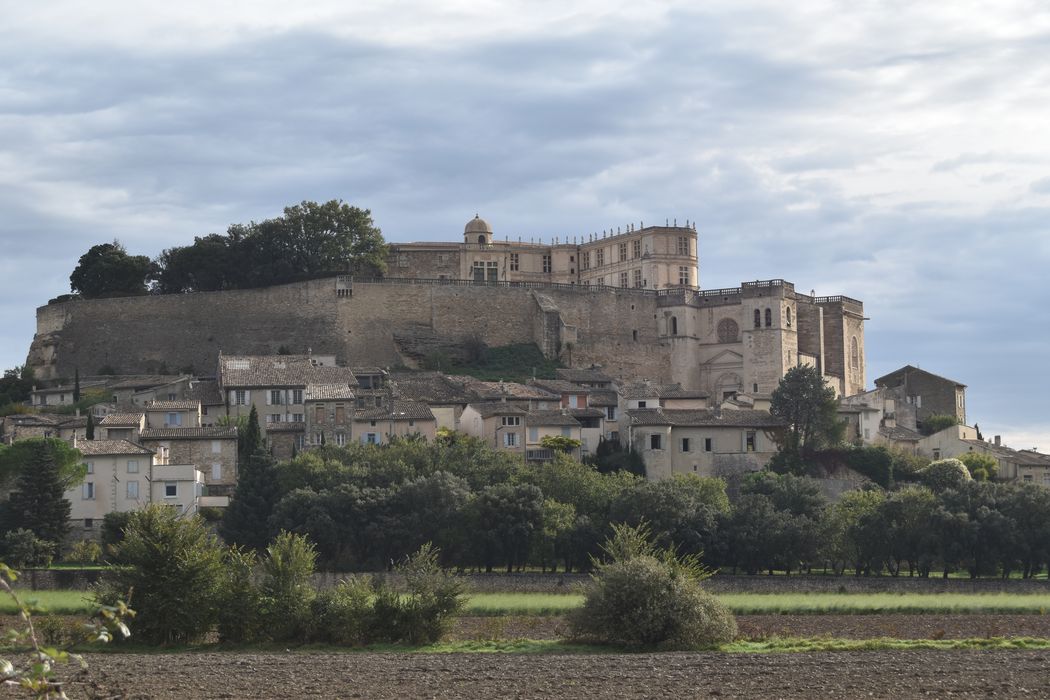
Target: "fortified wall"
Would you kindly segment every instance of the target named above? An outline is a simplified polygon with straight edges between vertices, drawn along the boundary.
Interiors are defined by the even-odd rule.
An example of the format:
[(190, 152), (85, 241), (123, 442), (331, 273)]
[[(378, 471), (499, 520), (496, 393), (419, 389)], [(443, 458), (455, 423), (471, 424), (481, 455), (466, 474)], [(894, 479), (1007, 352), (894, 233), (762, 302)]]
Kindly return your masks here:
[(534, 342), (550, 357), (571, 358), (573, 364), (601, 363), (611, 375), (644, 376), (668, 382), (670, 345), (656, 333), (657, 295), (651, 291), (559, 285), (529, 285), (522, 283), (462, 283), (432, 280), (392, 280), (364, 282), (338, 277), (258, 289), (58, 302), (37, 309), (37, 330), (27, 360), (40, 379), (71, 377), (78, 368), (83, 375), (107, 366), (122, 374), (156, 372), (163, 363), (171, 372), (190, 368), (204, 375), (213, 371), (219, 354), (271, 354), (284, 347), (292, 351), (334, 355), (340, 363), (351, 365), (414, 365), (430, 351), (460, 346), (466, 338), (476, 337), (493, 346)]

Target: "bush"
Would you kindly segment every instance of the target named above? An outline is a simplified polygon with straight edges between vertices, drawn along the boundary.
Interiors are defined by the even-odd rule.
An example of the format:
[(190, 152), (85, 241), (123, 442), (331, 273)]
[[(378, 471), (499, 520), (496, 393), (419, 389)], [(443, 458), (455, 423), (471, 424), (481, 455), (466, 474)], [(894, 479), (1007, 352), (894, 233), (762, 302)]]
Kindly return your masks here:
[(102, 556), (102, 549), (98, 542), (91, 540), (82, 540), (73, 545), (69, 553), (65, 558), (66, 562), (81, 564), (97, 564), (100, 560)]
[(974, 452), (968, 452), (958, 458), (967, 468), (974, 480), (979, 481), (988, 481), (994, 479), (998, 473), (998, 461), (993, 457), (986, 454)]
[(261, 595), (254, 582), (253, 576), (257, 563), (257, 556), (253, 550), (234, 546), (228, 548), (223, 555), (225, 574), (221, 604), (217, 620), (219, 638), (221, 642), (247, 643), (258, 640), (262, 634), (261, 605)]
[(38, 538), (32, 531), (22, 528), (4, 533), (0, 541), (0, 558), (14, 568), (35, 567), (49, 567), (56, 552), (55, 543)]
[(408, 595), (402, 599), (397, 627), (400, 640), (415, 644), (427, 644), (437, 642), (445, 634), (452, 622), (453, 617), (461, 611), (464, 604), (464, 586), (460, 579), (441, 567), (439, 563), (439, 551), (427, 542), (397, 569), (405, 578)]
[(312, 602), (311, 607), (313, 627), (310, 637), (313, 641), (348, 646), (362, 645), (370, 641), (376, 621), (372, 602), (373, 592), (371, 581), (365, 577), (352, 577), (341, 582), (334, 588), (320, 592)]
[(944, 414), (933, 414), (921, 421), (921, 432), (925, 435), (932, 435), (953, 426), (958, 425), (959, 422), (956, 416)]
[(931, 462), (921, 473), (921, 478), (924, 484), (935, 491), (941, 491), (958, 487), (967, 482), (973, 480), (965, 464), (958, 459), (951, 458)]
[(124, 537), (124, 531), (128, 524), (132, 516), (132, 511), (113, 511), (104, 515), (100, 531), (100, 539), (102, 547), (107, 553), (111, 553), (114, 547), (123, 541)]
[(218, 614), (224, 581), (223, 549), (198, 517), (183, 518), (170, 507), (156, 504), (132, 513), (124, 533), (124, 540), (115, 546), (116, 558), (124, 565), (107, 573), (98, 594), (103, 603), (131, 593), (137, 614), (134, 626), (134, 633), (147, 644), (183, 644), (197, 641), (210, 631)]
[(267, 555), (263, 562), (264, 578), (261, 590), (261, 615), (267, 635), (276, 641), (306, 638), (310, 620), (311, 603), (315, 595), (311, 582), (317, 556), (314, 546), (307, 537), (282, 531), (266, 550)]
[(594, 642), (636, 648), (656, 648), (674, 650), (691, 650), (709, 647), (733, 640), (737, 631), (735, 620), (729, 611), (711, 595), (702, 590), (699, 583), (710, 575), (695, 556), (678, 557), (672, 549), (659, 550), (651, 543), (648, 528), (644, 525), (634, 528), (624, 525), (613, 525), (614, 534), (603, 547), (610, 560), (604, 562), (594, 561), (595, 571), (583, 605), (568, 616), (572, 636)]

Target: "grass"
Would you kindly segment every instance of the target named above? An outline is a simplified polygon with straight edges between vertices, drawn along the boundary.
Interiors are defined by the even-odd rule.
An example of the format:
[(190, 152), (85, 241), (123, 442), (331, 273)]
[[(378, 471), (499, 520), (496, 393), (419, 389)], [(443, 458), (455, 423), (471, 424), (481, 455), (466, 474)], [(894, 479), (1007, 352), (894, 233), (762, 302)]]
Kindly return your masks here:
[[(93, 594), (89, 591), (61, 590), (43, 590), (37, 591), (22, 589), (16, 589), (17, 594), (23, 603), (29, 604), (34, 612), (38, 610), (50, 613), (64, 615), (87, 614), (94, 612)], [(0, 614), (14, 615), (19, 612), (13, 600), (8, 595), (2, 595), (0, 599)]]
[(508, 593), (480, 593), (470, 594), (463, 614), (481, 616), (528, 615), (542, 616), (561, 615), (580, 606), (583, 601), (583, 595), (577, 594)]
[(842, 651), (926, 650), (952, 650), (959, 649), (976, 650), (999, 649), (1050, 649), (1050, 639), (1040, 638), (998, 638), (945, 639), (910, 639), (880, 638), (859, 640), (830, 638), (773, 638), (757, 641), (736, 641), (719, 647), (719, 651), (731, 653), (788, 653)]
[(485, 348), (482, 361), (475, 363), (462, 363), (438, 356), (428, 357), (424, 362), (425, 366), (455, 375), (468, 375), (484, 381), (526, 382), (535, 374), (537, 378), (550, 379), (555, 377), (554, 370), (562, 366), (559, 362), (547, 359), (535, 344), (518, 344), (505, 346)]

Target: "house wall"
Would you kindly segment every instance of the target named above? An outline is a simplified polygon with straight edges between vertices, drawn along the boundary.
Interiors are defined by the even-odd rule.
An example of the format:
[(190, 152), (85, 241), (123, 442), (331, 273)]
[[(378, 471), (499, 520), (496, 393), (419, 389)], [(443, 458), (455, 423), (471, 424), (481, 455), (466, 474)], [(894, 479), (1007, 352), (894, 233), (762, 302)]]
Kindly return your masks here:
[[(647, 478), (656, 480), (668, 478), (680, 474), (692, 474), (708, 477), (726, 475), (726, 467), (730, 466), (733, 473), (761, 470), (776, 452), (776, 446), (771, 436), (761, 429), (755, 429), (755, 451), (746, 451), (746, 434), (753, 429), (734, 427), (639, 426), (634, 428), (633, 443), (645, 462)], [(650, 438), (654, 433), (662, 436), (661, 449), (652, 450)], [(682, 451), (682, 439), (689, 439), (689, 451)], [(707, 451), (704, 444), (707, 438), (712, 439), (712, 449)]]
[[(139, 440), (143, 446), (160, 454), (163, 448), (168, 448), (168, 464), (193, 465), (203, 473), (204, 483), (210, 486), (235, 486), (237, 479), (237, 439), (220, 439), (202, 438), (195, 439)], [(219, 464), (219, 474), (217, 479), (213, 467)]]

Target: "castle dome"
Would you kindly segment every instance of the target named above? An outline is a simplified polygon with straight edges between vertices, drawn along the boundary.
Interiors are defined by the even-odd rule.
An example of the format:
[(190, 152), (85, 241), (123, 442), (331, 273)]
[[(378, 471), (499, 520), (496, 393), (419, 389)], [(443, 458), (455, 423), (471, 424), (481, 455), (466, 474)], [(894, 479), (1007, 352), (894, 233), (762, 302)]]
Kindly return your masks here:
[(492, 228), (486, 221), (476, 214), (476, 216), (466, 224), (464, 231), (465, 234), (492, 234)]

